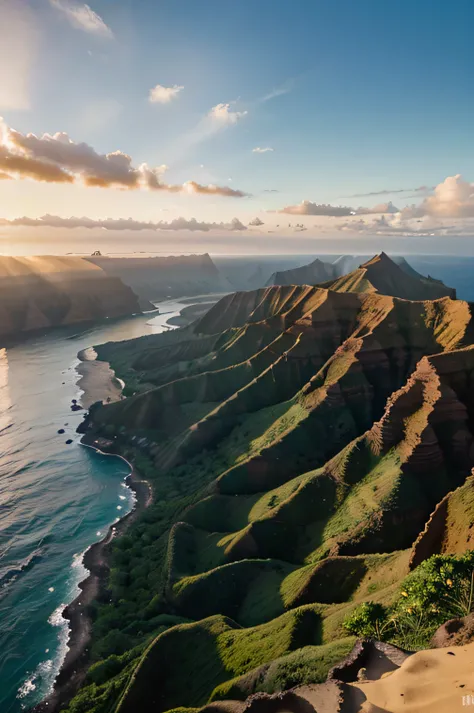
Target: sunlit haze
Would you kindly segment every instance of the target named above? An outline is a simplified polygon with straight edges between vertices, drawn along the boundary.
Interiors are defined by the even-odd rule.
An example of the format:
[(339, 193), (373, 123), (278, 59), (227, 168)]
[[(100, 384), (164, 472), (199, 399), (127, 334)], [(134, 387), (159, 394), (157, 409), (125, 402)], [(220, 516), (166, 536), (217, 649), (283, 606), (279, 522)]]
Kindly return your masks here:
[(472, 120), (472, 5), (466, 0), (448, 4), (424, 0), (389, 3), (368, 0), (327, 2), (310, 0), (219, 3), (94, 0), (90, 6), (74, 0), (2, 0), (0, 14), (0, 252), (7, 254), (87, 252), (209, 252), (217, 254), (288, 253), (367, 251), (381, 243), (392, 252), (474, 254), (470, 239), (474, 234), (474, 212)]

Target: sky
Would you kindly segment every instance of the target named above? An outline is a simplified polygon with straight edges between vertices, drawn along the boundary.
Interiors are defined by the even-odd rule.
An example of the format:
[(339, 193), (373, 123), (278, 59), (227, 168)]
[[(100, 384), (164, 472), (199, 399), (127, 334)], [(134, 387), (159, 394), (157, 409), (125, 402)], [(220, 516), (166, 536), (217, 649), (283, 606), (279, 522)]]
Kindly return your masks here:
[(29, 252), (129, 251), (242, 253), (267, 252), (356, 251), (370, 243), (393, 251), (474, 254), (474, 144), (472, 140), (474, 47), (471, 30), (474, 13), (473, 0), (358, 0), (242, 0), (233, 3), (214, 0), (89, 0), (0, 0), (0, 252), (11, 254)]

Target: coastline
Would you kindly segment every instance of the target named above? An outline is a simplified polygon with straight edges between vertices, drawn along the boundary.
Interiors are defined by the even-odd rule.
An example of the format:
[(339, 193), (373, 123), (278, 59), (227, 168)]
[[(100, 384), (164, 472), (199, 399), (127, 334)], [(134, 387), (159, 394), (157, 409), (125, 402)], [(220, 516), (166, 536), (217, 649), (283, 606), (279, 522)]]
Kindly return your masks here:
[[(91, 448), (98, 453), (122, 459), (130, 468), (130, 473), (125, 479), (125, 483), (134, 493), (134, 503), (131, 511), (110, 526), (105, 537), (101, 540), (89, 546), (83, 555), (82, 563), (88, 574), (85, 579), (78, 584), (80, 591), (79, 595), (63, 609), (62, 616), (68, 622), (69, 634), (67, 645), (67, 652), (54, 683), (53, 689), (47, 697), (30, 709), (30, 713), (56, 713), (68, 703), (84, 680), (89, 666), (89, 646), (92, 629), (92, 622), (88, 608), (92, 602), (106, 592), (109, 572), (110, 544), (115, 537), (121, 535), (152, 502), (152, 490), (149, 482), (141, 478), (136, 468), (119, 453), (107, 452), (102, 451), (90, 443), (86, 433), (79, 442), (85, 447)], [(100, 385), (96, 373), (89, 383), (90, 391), (85, 393), (84, 374), (77, 383), (84, 392), (81, 396), (89, 405), (98, 400), (96, 388), (100, 386), (100, 390), (107, 389), (107, 384)], [(100, 372), (102, 377), (107, 376), (109, 382), (117, 378), (106, 362), (99, 362), (107, 367)], [(82, 364), (94, 363), (85, 357), (85, 350), (77, 355)]]
[(117, 378), (107, 362), (89, 359), (81, 360), (82, 351), (78, 356), (80, 363), (76, 366), (76, 371), (80, 376), (76, 385), (81, 392), (78, 398), (84, 409), (89, 409), (92, 404), (97, 401), (103, 401), (112, 402), (120, 400), (123, 388), (123, 385)]

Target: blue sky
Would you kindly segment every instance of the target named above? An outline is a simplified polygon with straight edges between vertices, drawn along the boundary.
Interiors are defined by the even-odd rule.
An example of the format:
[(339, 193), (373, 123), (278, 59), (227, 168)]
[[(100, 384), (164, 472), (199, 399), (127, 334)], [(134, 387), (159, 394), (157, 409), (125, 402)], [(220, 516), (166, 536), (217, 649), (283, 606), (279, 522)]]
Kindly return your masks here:
[[(237, 2), (209, 0), (90, 0), (90, 7), (74, 0), (22, 0), (6, 0), (0, 15), (0, 46), (5, 54), (0, 71), (0, 112), (5, 125), (24, 135), (64, 132), (76, 143), (86, 142), (100, 156), (117, 150), (130, 156), (134, 167), (168, 165), (163, 182), (175, 189), (158, 191), (84, 187), (82, 173), (69, 184), (40, 181), (17, 172), (0, 182), (0, 218), (36, 217), (43, 215), (130, 218), (139, 221), (168, 221), (180, 217), (228, 225), (235, 216), (246, 226), (256, 216), (265, 224), (252, 231), (279, 234), (278, 224), (299, 221), (311, 236), (342, 230), (353, 232), (450, 232), (470, 234), (471, 198), (469, 191), (474, 153), (472, 138), (474, 46), (471, 31), (474, 9), (471, 0), (397, 0), (241, 0)], [(363, 217), (325, 215), (312, 204), (371, 208), (382, 203), (380, 214), (395, 215), (387, 200), (395, 204), (397, 218), (374, 223)], [(176, 189), (187, 181), (230, 188), (250, 195), (239, 197)], [(179, 88), (168, 102), (149, 102), (150, 90), (157, 85)], [(430, 194), (432, 188), (462, 174), (438, 199)], [(227, 103), (219, 117), (209, 120), (209, 111)], [(404, 207), (426, 201), (423, 208), (403, 214)], [(253, 151), (256, 147), (273, 149), (260, 154)], [(352, 197), (379, 191), (380, 196)], [(275, 212), (291, 207), (287, 216)], [(405, 188), (404, 193), (381, 193)], [(412, 192), (423, 186), (431, 190)]]

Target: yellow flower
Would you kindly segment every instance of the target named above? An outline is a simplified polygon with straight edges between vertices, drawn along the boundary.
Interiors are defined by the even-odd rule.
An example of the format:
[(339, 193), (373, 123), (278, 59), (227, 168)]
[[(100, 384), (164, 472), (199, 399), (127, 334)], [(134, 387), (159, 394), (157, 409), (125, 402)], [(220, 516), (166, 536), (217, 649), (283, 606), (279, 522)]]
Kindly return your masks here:
[(403, 591), (401, 592), (402, 596), (407, 597), (408, 597), (408, 593), (405, 591)]
[(414, 613), (413, 612), (413, 609), (411, 608), (407, 608), (407, 612), (410, 614)]
[(454, 586), (453, 585), (453, 584), (452, 580), (448, 578), (446, 581), (446, 584), (450, 587)]

